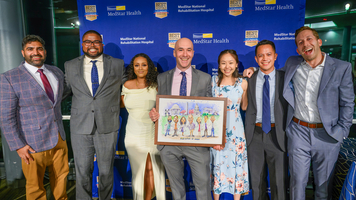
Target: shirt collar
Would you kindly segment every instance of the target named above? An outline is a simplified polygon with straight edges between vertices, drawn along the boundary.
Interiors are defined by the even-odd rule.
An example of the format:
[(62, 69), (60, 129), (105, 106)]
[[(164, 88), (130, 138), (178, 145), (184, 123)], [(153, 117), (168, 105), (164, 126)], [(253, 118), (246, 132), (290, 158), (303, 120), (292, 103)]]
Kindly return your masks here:
[[(275, 76), (276, 72), (276, 71), (275, 67), (272, 72), (268, 74), (271, 81)], [(260, 70), (258, 72), (258, 75), (260, 79), (264, 79), (264, 75), (267, 75)]]
[(97, 60), (97, 62), (103, 62), (103, 55), (101, 55), (97, 58), (93, 59), (88, 57), (85, 55), (84, 60), (84, 64), (91, 64), (92, 59), (93, 60)]
[[(192, 67), (191, 66), (185, 71), (186, 73), (186, 75), (191, 75), (192, 73)], [(177, 66), (174, 73), (175, 76), (180, 75), (181, 71), (182, 72)]]
[(39, 69), (43, 69), (45, 71), (47, 70), (43, 64), (40, 68), (34, 66), (30, 64), (25, 61), (24, 65), (28, 71), (29, 71), (33, 74), (35, 74), (38, 70)]

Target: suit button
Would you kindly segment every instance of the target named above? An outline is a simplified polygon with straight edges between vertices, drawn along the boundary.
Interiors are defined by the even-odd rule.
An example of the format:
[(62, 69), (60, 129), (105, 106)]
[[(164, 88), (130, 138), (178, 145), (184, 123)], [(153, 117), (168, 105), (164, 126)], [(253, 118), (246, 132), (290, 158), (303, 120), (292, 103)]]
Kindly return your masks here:
[(94, 110), (91, 111), (94, 112)]
[(55, 123), (57, 120), (54, 120)]
[(96, 100), (95, 96), (93, 99), (94, 100)]

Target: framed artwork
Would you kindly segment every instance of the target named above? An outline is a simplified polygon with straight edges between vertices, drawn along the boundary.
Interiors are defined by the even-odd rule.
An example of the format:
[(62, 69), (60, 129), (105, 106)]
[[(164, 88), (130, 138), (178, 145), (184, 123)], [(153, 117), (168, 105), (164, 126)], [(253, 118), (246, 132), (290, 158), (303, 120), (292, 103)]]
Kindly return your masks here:
[(155, 144), (158, 145), (193, 146), (200, 146), (211, 147), (217, 145), (224, 145), (226, 128), (226, 108), (227, 98), (207, 97), (173, 96), (171, 95), (157, 95), (156, 104), (156, 110), (160, 113), (160, 117), (155, 124)]

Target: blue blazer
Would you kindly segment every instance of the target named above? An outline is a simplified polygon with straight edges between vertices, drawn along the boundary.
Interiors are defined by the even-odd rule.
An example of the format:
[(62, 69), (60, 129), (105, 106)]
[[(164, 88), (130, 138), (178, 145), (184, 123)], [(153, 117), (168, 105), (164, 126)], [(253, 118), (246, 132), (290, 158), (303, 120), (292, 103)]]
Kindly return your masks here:
[[(342, 142), (344, 137), (348, 137), (350, 128), (352, 124), (354, 105), (354, 97), (352, 75), (352, 67), (350, 63), (326, 56), (325, 64), (321, 79), (317, 102), (320, 115), (322, 122), (327, 133), (337, 141)], [(291, 56), (287, 60), (283, 69), (285, 72), (285, 76), (283, 92), (284, 97), (288, 103), (287, 128), (290, 123), (294, 114), (295, 102), (294, 93), (292, 88), (291, 81), (298, 67), (304, 60), (301, 56)]]

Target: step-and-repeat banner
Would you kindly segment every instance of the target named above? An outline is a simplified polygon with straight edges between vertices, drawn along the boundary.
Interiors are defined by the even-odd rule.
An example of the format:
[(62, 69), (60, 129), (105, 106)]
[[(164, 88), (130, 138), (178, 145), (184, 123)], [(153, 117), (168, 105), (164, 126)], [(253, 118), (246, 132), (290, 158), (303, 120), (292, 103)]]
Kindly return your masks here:
[[(217, 74), (218, 65), (217, 59), (220, 52), (226, 49), (235, 49), (239, 58), (239, 71), (252, 66), (257, 66), (254, 57), (255, 44), (264, 39), (268, 39), (275, 43), (278, 56), (275, 65), (277, 69), (282, 67), (289, 56), (296, 55), (296, 50), (294, 33), (297, 28), (303, 26), (305, 13), (305, 0), (175, 0), (165, 1), (139, 0), (77, 0), (81, 35), (88, 30), (96, 30), (102, 35), (104, 44), (104, 53), (124, 60), (126, 65), (130, 63), (131, 58), (138, 53), (146, 53), (154, 62), (159, 72), (163, 72), (175, 67), (176, 62), (173, 54), (174, 44), (179, 38), (186, 37), (193, 41), (195, 54), (191, 64), (195, 67), (212, 75)], [(113, 196), (131, 198), (131, 180), (129, 164), (123, 143), (124, 127), (120, 133), (115, 176), (115, 190), (119, 191)], [(187, 171), (187, 188), (189, 199), (194, 199), (194, 186), (191, 182), (190, 171)], [(123, 122), (127, 121), (127, 116), (123, 116)], [(171, 198), (168, 191), (167, 199)]]

